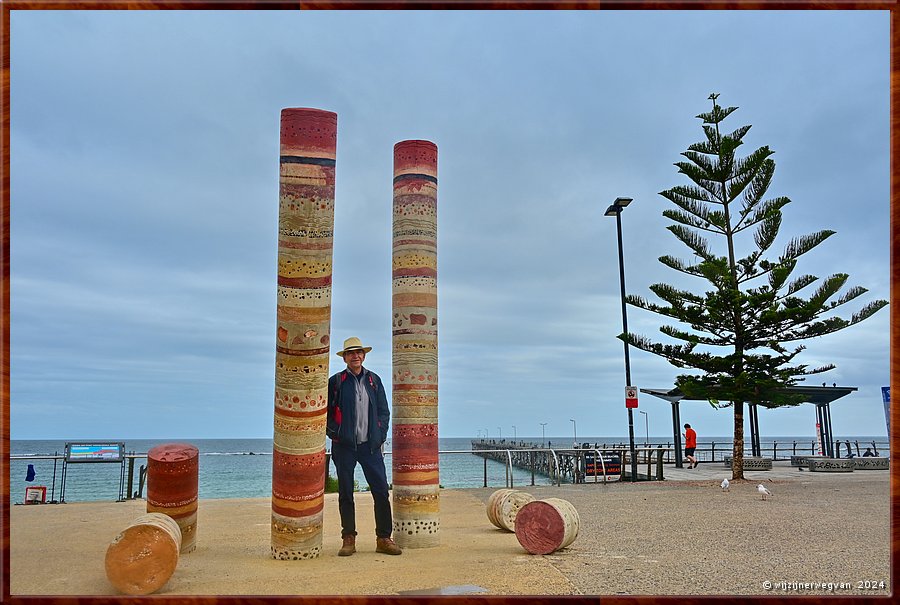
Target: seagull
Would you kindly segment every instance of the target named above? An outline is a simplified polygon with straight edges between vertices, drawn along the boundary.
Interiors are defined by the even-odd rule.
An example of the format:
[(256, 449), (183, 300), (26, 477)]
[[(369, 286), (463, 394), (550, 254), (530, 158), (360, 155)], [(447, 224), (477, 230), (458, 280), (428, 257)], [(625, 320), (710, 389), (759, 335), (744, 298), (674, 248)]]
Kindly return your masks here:
[(763, 485), (759, 484), (757, 489), (758, 491), (761, 495), (764, 501), (767, 497), (772, 495), (770, 491)]
[(729, 482), (727, 478), (724, 478), (721, 484), (721, 487), (723, 491), (728, 491), (730, 486)]

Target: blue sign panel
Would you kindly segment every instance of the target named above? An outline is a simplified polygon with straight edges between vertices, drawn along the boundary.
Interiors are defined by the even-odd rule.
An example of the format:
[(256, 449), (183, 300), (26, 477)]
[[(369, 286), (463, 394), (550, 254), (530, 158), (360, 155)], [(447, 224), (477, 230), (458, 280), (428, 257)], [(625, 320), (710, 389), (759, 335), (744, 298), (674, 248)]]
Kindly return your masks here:
[(90, 443), (66, 443), (66, 463), (81, 462), (122, 462), (124, 459), (124, 443)]

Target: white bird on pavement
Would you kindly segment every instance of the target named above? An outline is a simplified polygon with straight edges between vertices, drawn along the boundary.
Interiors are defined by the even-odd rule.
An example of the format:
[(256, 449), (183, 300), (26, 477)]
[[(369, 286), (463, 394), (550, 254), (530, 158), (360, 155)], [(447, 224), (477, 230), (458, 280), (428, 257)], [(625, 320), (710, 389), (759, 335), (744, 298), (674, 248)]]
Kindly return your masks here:
[(759, 484), (757, 489), (758, 491), (761, 495), (764, 501), (767, 497), (772, 495), (770, 491), (763, 485)]
[(728, 491), (730, 486), (730, 484), (727, 478), (724, 478), (721, 484), (721, 487), (723, 491)]

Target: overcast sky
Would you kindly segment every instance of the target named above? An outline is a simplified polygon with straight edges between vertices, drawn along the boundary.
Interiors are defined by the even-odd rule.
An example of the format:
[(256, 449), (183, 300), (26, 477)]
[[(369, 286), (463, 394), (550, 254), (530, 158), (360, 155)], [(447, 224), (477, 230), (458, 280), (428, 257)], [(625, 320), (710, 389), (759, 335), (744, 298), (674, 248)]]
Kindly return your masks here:
[[(390, 385), (392, 147), (397, 141), (427, 138), (438, 146), (439, 435), (540, 437), (542, 421), (549, 436), (627, 436), (616, 223), (602, 213), (617, 195), (635, 198), (622, 216), (627, 292), (652, 297), (648, 286), (663, 281), (703, 293), (706, 282), (688, 280), (657, 262), (665, 253), (692, 260), (668, 230), (662, 190), (688, 182), (673, 165), (688, 146), (705, 138), (697, 115), (710, 109), (709, 93), (720, 93), (719, 104), (740, 107), (723, 125), (729, 131), (751, 123), (741, 155), (768, 144), (778, 165), (768, 197), (789, 196), (776, 255), (791, 237), (830, 227), (838, 233), (802, 259), (796, 271), (824, 277), (840, 271), (871, 291), (840, 314), (847, 317), (865, 302), (889, 296), (889, 11), (362, 12), (15, 11), (11, 12), (11, 435), (13, 439), (210, 438), (272, 437), (275, 339), (279, 116), (284, 107), (313, 107), (338, 113), (333, 289), (332, 350), (353, 334), (374, 348), (365, 363)], [(863, 323), (811, 343), (796, 361), (813, 366), (834, 362), (838, 369), (806, 380), (859, 388), (831, 406), (836, 436), (887, 435), (880, 389), (889, 382), (889, 308)], [(762, 436), (814, 436), (815, 408), (806, 406), (759, 413)], [(679, 370), (649, 354), (631, 349), (632, 382), (640, 388), (670, 388)], [(680, 415), (704, 437), (731, 435), (732, 411), (686, 401)], [(635, 421), (635, 435), (671, 435), (670, 404), (643, 394)], [(659, 340), (663, 318), (629, 306), (629, 330)], [(344, 365), (332, 354), (332, 373)]]

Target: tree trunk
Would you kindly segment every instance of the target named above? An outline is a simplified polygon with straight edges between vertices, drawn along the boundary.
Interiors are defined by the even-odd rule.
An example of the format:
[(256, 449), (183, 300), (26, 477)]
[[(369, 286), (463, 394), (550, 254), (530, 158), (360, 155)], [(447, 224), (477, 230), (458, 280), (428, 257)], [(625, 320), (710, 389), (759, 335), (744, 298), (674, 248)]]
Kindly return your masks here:
[(732, 402), (734, 413), (734, 430), (732, 460), (732, 480), (744, 480), (743, 469), (744, 431), (743, 413), (744, 407), (743, 402)]

